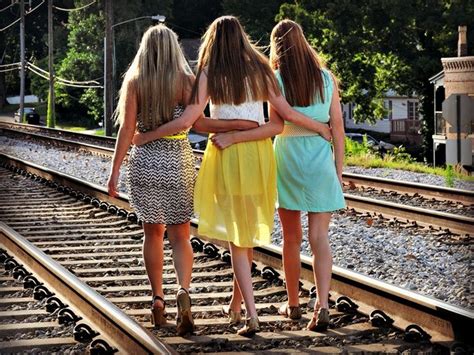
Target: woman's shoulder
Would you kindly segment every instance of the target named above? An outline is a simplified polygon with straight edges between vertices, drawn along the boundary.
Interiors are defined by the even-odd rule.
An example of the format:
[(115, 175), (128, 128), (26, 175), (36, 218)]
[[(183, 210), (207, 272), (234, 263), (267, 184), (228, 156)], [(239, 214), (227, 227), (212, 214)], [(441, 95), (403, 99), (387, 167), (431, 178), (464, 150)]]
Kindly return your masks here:
[(333, 86), (335, 82), (337, 82), (335, 75), (327, 68), (323, 67), (322, 69), (321, 67), (321, 73), (323, 78), (324, 84), (324, 86), (329, 87)]

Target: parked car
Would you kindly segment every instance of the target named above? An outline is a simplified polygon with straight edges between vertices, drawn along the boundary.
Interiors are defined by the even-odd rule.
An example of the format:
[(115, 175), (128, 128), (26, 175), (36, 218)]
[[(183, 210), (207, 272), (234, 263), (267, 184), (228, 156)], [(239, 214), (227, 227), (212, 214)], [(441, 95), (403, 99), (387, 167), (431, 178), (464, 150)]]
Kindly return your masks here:
[(393, 150), (395, 146), (393, 144), (382, 141), (377, 140), (371, 136), (366, 134), (356, 133), (346, 133), (346, 137), (350, 138), (350, 139), (359, 143), (363, 143), (363, 137), (366, 136), (367, 138), (367, 144), (373, 148), (374, 149), (379, 151), (383, 153)]
[(201, 150), (205, 150), (207, 143), (208, 139), (207, 135), (194, 132), (190, 131), (192, 132), (189, 132), (189, 139), (191, 144), (191, 148)]
[[(40, 116), (33, 107), (24, 107), (24, 117), (26, 118), (26, 122), (29, 124), (33, 124), (38, 125), (40, 124)], [(14, 117), (14, 121), (17, 122), (22, 122), (24, 121), (20, 119), (20, 111), (19, 109), (15, 112)]]

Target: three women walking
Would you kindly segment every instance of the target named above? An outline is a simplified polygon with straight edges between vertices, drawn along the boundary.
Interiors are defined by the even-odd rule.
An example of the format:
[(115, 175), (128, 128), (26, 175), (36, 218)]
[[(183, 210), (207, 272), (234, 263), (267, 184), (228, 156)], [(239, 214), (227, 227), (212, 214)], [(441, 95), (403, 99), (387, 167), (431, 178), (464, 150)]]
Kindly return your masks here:
[[(292, 318), (302, 317), (298, 305), (299, 251), (295, 247), (301, 239), (300, 211), (308, 211), (310, 231), (309, 237), (315, 259), (315, 274), (319, 301), (309, 329), (323, 329), (327, 323), (327, 297), (330, 279), (330, 251), (327, 239), (330, 211), (344, 207), (338, 174), (342, 171), (341, 142), (340, 110), (335, 82), (329, 72), (322, 68), (316, 54), (307, 43), (298, 25), (292, 22), (290, 27), (275, 26), (272, 36), (272, 70), (266, 57), (251, 43), (237, 19), (231, 15), (215, 19), (204, 36), (199, 55), (196, 82), (183, 61), (180, 49), (163, 55), (177, 56), (179, 65), (165, 68), (166, 60), (152, 59), (161, 55), (148, 50), (149, 60), (145, 65), (152, 63), (156, 71), (146, 76), (154, 87), (148, 92), (139, 79), (145, 72), (136, 57), (124, 80), (118, 114), (121, 123), (109, 186), (111, 193), (115, 193), (118, 169), (130, 144), (135, 125), (140, 133), (135, 135), (130, 156), (128, 186), (132, 205), (145, 226), (144, 259), (154, 294), (153, 314), (162, 320), (165, 306), (160, 278), (155, 275), (163, 264), (163, 231), (166, 226), (173, 250), (173, 257), (180, 289), (177, 296), (178, 312), (178, 334), (190, 333), (193, 327), (188, 290), (192, 265), (192, 251), (188, 256), (189, 240), (189, 225), (194, 195), (194, 209), (199, 219), (199, 233), (229, 243), (235, 279), (232, 298), (229, 305), (222, 307), (231, 325), (241, 323), (241, 306), (244, 301), (247, 318), (245, 325), (237, 333), (249, 337), (260, 329), (254, 300), (251, 275), (252, 247), (270, 243), (278, 185), (279, 212), (284, 232), (284, 262), (289, 302), (280, 309), (283, 314)], [(194, 129), (215, 133), (207, 146), (193, 193), (192, 153), (185, 132), (194, 125)], [(270, 102), (270, 123), (265, 123), (263, 113), (263, 101)], [(336, 170), (332, 157), (328, 119), (331, 123), (336, 159)], [(283, 42), (295, 40), (298, 56), (286, 55), (293, 47)], [(202, 113), (209, 100), (211, 118), (203, 118)], [(162, 24), (157, 32), (172, 33), (173, 42), (177, 37)], [(161, 95), (170, 88), (174, 89), (166, 101)], [(280, 134), (276, 140), (274, 155), (270, 137)], [(157, 43), (157, 50), (174, 47)], [(296, 70), (302, 63), (306, 66), (302, 74)], [(176, 71), (175, 76), (169, 74), (170, 68)], [(304, 165), (311, 161), (311, 171)], [(327, 204), (336, 197), (336, 204)], [(182, 114), (181, 105), (187, 105)]]

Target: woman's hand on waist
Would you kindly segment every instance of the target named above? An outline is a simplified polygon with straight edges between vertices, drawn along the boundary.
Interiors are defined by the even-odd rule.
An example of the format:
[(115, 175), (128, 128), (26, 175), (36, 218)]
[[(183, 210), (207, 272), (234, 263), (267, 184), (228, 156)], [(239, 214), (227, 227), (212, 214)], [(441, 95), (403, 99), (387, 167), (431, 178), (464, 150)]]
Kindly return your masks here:
[(233, 132), (228, 132), (226, 133), (222, 133), (214, 134), (211, 138), (212, 143), (219, 149), (223, 150), (224, 149), (230, 146), (235, 143), (234, 137), (235, 137)]
[(332, 132), (330, 126), (326, 124), (322, 123), (319, 129), (318, 130), (319, 135), (329, 142), (333, 141), (332, 140)]
[(144, 133), (136, 132), (133, 137), (132, 142), (134, 145), (139, 146), (143, 145), (151, 141), (147, 132)]

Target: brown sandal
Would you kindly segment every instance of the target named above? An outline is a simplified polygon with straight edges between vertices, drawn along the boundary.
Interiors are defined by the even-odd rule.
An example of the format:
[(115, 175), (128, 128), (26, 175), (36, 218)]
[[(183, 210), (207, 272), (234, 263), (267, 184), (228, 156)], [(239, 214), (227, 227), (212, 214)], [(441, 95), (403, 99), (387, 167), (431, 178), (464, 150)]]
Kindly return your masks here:
[(314, 313), (312, 318), (308, 324), (307, 329), (311, 331), (315, 331), (319, 332), (326, 331), (329, 325), (329, 312), (327, 308), (320, 308), (317, 313)]
[(246, 320), (246, 325), (242, 328), (237, 331), (237, 334), (246, 337), (251, 337), (260, 331), (259, 325), (259, 321), (257, 315)]
[[(164, 300), (161, 296), (156, 295), (152, 297), (151, 314), (151, 323), (155, 326), (162, 326), (166, 324), (167, 322), (165, 308), (166, 304)], [(156, 301), (160, 301), (163, 303), (163, 307), (155, 307), (155, 305)]]
[(241, 321), (241, 312), (236, 312), (231, 309), (229, 305), (225, 305), (223, 306), (222, 307), (222, 314), (227, 316), (228, 317), (228, 321), (230, 325), (238, 325)]
[(301, 319), (302, 316), (302, 312), (299, 306), (289, 306), (289, 304), (287, 303), (283, 303), (280, 307), (278, 311), (279, 314), (285, 316), (285, 317), (290, 319), (295, 320)]
[(192, 317), (191, 308), (191, 299), (189, 295), (188, 291), (183, 288), (180, 288), (177, 294), (176, 302), (177, 306), (177, 314), (176, 318), (177, 324), (177, 334), (180, 336), (193, 333), (194, 329), (194, 322)]

